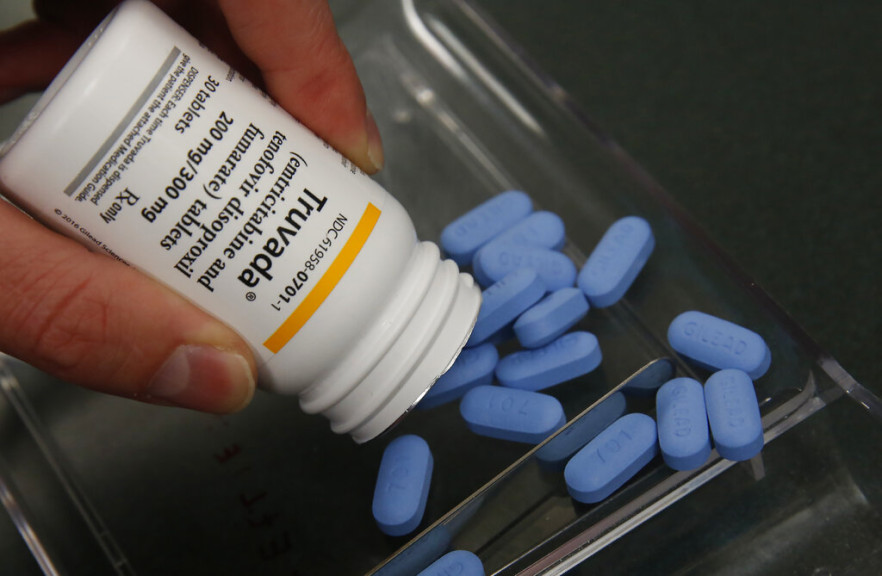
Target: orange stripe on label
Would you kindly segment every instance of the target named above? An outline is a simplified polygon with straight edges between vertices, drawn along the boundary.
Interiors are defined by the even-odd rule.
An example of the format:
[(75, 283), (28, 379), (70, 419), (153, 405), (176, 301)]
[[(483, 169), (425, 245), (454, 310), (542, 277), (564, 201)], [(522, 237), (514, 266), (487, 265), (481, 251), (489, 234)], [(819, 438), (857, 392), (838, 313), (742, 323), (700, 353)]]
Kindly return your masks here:
[(371, 234), (382, 212), (373, 204), (369, 203), (348, 240), (344, 245), (337, 256), (313, 288), (289, 316), (264, 343), (264, 346), (274, 353), (278, 353), (305, 324), (312, 316), (334, 289), (345, 274)]

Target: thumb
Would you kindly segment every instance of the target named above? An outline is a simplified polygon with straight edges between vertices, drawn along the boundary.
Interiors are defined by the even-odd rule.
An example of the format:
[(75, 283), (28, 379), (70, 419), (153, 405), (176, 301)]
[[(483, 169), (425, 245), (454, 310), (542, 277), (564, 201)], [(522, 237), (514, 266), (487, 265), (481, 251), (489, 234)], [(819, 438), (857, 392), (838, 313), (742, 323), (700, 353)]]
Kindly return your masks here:
[(0, 271), (0, 349), (66, 381), (100, 391), (154, 403), (175, 405), (215, 413), (228, 413), (244, 407), (253, 396), (256, 369), (248, 345), (232, 330), (150, 278), (103, 255), (93, 253), (78, 244), (43, 227), (0, 200)]

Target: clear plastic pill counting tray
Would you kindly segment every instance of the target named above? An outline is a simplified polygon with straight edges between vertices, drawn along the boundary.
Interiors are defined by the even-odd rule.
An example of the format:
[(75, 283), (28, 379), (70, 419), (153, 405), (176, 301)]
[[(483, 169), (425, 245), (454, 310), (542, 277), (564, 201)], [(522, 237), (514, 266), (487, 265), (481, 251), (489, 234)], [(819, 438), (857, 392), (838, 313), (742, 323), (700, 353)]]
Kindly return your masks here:
[[(637, 215), (649, 222), (656, 240), (653, 253), (623, 298), (607, 308), (593, 307), (573, 329), (596, 335), (603, 362), (588, 374), (542, 391), (559, 399), (569, 423), (539, 446), (475, 435), (464, 424), (457, 401), (413, 413), (387, 435), (363, 446), (330, 432), (324, 418), (303, 415), (294, 399), (259, 393), (252, 406), (235, 416), (219, 417), (144, 405), (75, 389), (8, 358), (0, 368), (0, 496), (45, 574), (247, 574), (284, 575), (415, 574), (451, 549), (476, 553), (488, 574), (561, 574), (577, 566), (574, 574), (699, 573), (826, 573), (875, 574), (882, 561), (882, 483), (882, 405), (823, 352), (703, 235), (615, 144), (598, 132), (465, 1), (372, 0), (344, 3), (337, 20), (358, 68), (384, 140), (387, 164), (378, 178), (408, 209), (422, 238), (438, 241), (443, 227), (477, 204), (508, 189), (528, 192), (538, 211), (552, 211), (564, 220), (567, 237), (562, 251), (580, 268), (612, 222)], [(653, 389), (675, 376), (705, 381), (711, 373), (675, 353), (667, 341), (668, 326), (678, 314), (696, 309), (748, 328), (765, 338), (771, 352), (771, 368), (755, 382), (766, 443), (760, 455), (744, 463), (722, 459), (716, 451), (696, 470), (674, 471), (657, 455), (637, 475), (599, 503), (580, 503), (568, 494), (562, 464), (549, 456), (584, 412), (608, 397), (618, 403), (609, 420), (621, 414), (621, 388), (627, 393), (627, 411), (655, 415)], [(377, 527), (370, 508), (383, 450), (394, 437), (416, 433), (430, 445), (434, 462), (423, 522), (408, 536), (388, 537)], [(500, 357), (518, 348), (503, 343)]]

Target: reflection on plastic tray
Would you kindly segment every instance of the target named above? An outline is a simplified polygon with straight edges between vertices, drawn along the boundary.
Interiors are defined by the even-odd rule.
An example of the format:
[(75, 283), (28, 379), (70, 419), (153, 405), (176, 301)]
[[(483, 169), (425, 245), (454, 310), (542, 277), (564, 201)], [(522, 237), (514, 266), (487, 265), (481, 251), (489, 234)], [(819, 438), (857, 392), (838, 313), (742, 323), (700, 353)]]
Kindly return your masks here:
[(324, 419), (302, 415), (294, 399), (259, 394), (251, 407), (236, 416), (216, 417), (143, 405), (73, 389), (21, 364), (7, 360), (0, 382), (0, 493), (45, 571), (98, 574), (254, 573), (287, 575), (410, 574), (448, 548), (471, 549), (481, 557), (489, 574), (559, 574), (582, 561), (595, 573), (728, 572), (773, 573), (785, 566), (798, 574), (821, 569), (867, 575), (880, 559), (880, 491), (872, 480), (881, 469), (882, 413), (878, 402), (818, 349), (769, 300), (721, 256), (615, 145), (584, 123), (555, 88), (544, 83), (466, 2), (373, 0), (344, 8), (337, 22), (355, 60), (384, 139), (387, 165), (379, 179), (412, 214), (422, 239), (437, 239), (444, 224), (489, 196), (513, 187), (530, 193), (538, 207), (560, 213), (568, 228), (565, 252), (579, 265), (613, 220), (632, 213), (649, 219), (657, 239), (656, 251), (624, 301), (608, 309), (592, 310), (579, 327), (597, 334), (605, 359), (597, 371), (547, 391), (560, 398), (571, 421), (631, 377), (665, 379), (673, 373), (704, 379), (706, 374), (678, 361), (664, 339), (669, 321), (685, 309), (702, 309), (762, 333), (773, 351), (772, 369), (756, 383), (768, 444), (761, 459), (739, 466), (713, 456), (701, 470), (675, 473), (656, 459), (622, 490), (596, 506), (579, 505), (567, 497), (561, 474), (538, 465), (530, 447), (471, 435), (453, 404), (412, 414), (393, 434), (419, 433), (434, 450), (435, 470), (424, 522), (414, 539), (384, 537), (374, 525), (370, 510), (374, 479), (386, 438), (362, 446), (330, 433)]

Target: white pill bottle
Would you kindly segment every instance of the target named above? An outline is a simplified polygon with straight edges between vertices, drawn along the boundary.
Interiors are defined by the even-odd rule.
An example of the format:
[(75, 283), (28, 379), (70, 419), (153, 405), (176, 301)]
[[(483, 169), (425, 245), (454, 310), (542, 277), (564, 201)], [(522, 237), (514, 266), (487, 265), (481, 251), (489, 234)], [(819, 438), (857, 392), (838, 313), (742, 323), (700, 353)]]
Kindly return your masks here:
[(238, 331), (251, 346), (260, 367), (260, 386), (274, 392), (297, 394), (305, 412), (326, 414), (335, 433), (349, 433), (359, 443), (375, 437), (402, 417), (452, 363), (470, 334), (480, 305), (480, 289), (431, 243), (418, 243), (411, 219), (392, 196), (262, 94), (148, 1), (128, 0), (107, 17), (56, 78), (13, 137), (0, 149), (0, 186), (21, 208), (57, 231), (131, 265), (172, 288)]

